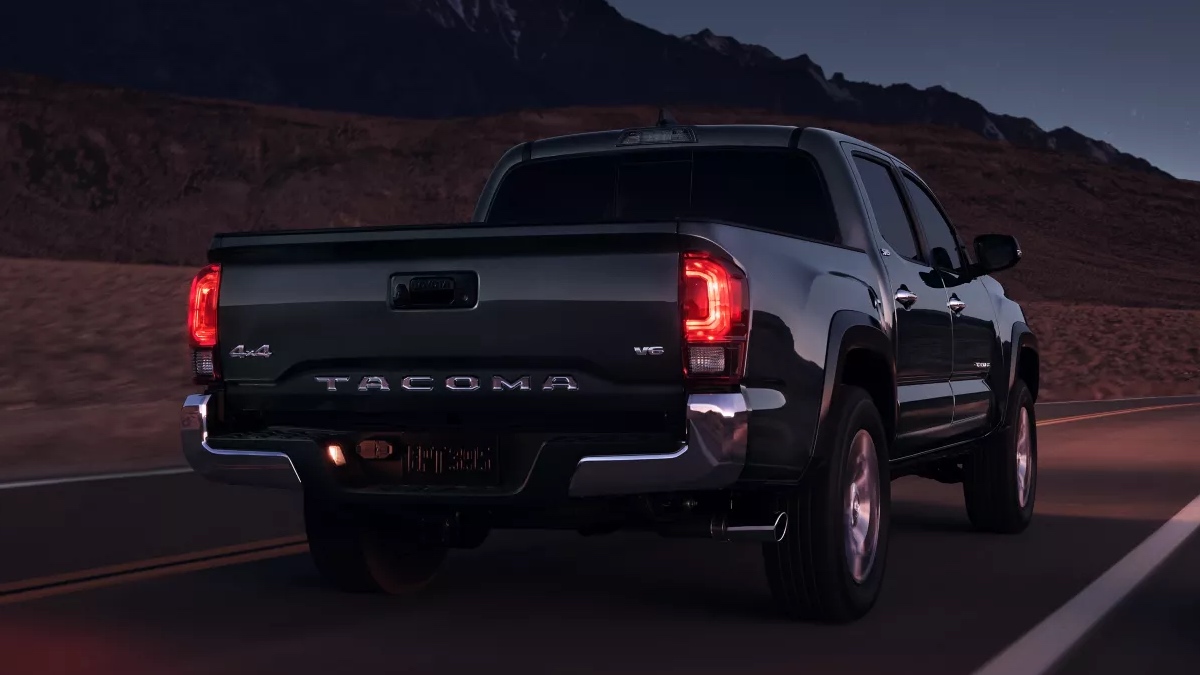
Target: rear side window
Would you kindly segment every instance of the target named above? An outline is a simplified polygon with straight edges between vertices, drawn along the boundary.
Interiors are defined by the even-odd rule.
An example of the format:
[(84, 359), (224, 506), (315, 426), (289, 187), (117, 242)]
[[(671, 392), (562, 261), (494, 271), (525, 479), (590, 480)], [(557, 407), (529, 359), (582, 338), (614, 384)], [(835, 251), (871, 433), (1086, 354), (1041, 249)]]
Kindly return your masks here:
[(920, 260), (919, 249), (910, 218), (904, 206), (897, 186), (889, 169), (877, 162), (855, 155), (854, 161), (865, 188), (872, 212), (883, 239), (891, 246), (896, 254), (912, 260)]
[(840, 243), (840, 233), (825, 185), (814, 160), (800, 151), (774, 149), (716, 148), (709, 149), (615, 152), (603, 155), (534, 161), (516, 166), (502, 181), (493, 200), (486, 222), (497, 224), (534, 224), (651, 221), (682, 219), (725, 221), (830, 243)]

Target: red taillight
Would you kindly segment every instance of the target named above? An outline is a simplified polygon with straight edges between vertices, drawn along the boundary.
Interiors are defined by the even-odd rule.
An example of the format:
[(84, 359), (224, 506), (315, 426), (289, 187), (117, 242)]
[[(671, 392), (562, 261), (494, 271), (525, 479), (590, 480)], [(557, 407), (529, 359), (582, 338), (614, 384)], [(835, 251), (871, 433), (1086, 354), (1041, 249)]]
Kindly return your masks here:
[(212, 264), (203, 268), (193, 279), (189, 299), (188, 328), (190, 346), (196, 349), (213, 349), (217, 342), (217, 310), (220, 281), (220, 264)]
[(702, 252), (685, 252), (682, 257), (681, 298), (685, 345), (684, 354), (684, 373), (689, 380), (710, 382), (716, 384), (736, 384), (744, 376), (745, 348), (749, 326), (749, 296), (747, 280), (744, 273), (733, 263)]

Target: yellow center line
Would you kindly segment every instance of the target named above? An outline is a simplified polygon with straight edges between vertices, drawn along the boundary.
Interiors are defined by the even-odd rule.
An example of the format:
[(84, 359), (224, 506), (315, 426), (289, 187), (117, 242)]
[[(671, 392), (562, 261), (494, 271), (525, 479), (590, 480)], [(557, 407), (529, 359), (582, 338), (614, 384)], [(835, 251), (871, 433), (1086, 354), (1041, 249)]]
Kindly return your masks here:
[(1187, 407), (1192, 407), (1200, 405), (1200, 402), (1185, 403), (1162, 405), (1128, 409), (1100, 412), (1053, 419), (1038, 422), (1036, 426), (1040, 427), (1112, 416), (1151, 411)]
[(56, 575), (33, 578), (0, 585), (0, 605), (4, 605), (138, 581), (305, 553), (308, 548), (305, 537), (291, 536), (168, 556)]
[[(0, 605), (5, 605), (146, 580), (301, 554), (309, 550), (304, 536), (290, 536), (247, 543), (90, 569), (78, 572), (33, 578), (0, 585)], [(1041, 421), (1036, 425), (1041, 427), (1134, 413), (1188, 407), (1200, 406), (1200, 401), (1093, 413)]]

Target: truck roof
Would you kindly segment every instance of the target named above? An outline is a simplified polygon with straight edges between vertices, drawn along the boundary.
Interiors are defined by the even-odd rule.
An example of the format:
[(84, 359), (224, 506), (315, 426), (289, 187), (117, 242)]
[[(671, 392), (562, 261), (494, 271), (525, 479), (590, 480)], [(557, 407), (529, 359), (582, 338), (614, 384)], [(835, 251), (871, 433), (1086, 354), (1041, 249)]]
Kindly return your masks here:
[[(637, 127), (571, 134), (530, 141), (514, 148), (520, 151), (523, 160), (540, 159), (579, 154), (590, 154), (635, 149), (638, 145), (622, 145), (618, 143), (627, 133), (658, 129), (690, 129), (695, 135), (695, 141), (687, 143), (687, 147), (741, 146), (746, 147), (797, 147), (801, 135), (822, 135), (835, 142), (848, 142), (867, 147), (888, 157), (900, 165), (909, 168), (902, 161), (875, 145), (858, 138), (825, 128), (782, 125), (750, 124), (696, 125), (671, 124), (662, 126)], [(656, 143), (643, 146), (654, 148), (670, 147), (671, 144)]]

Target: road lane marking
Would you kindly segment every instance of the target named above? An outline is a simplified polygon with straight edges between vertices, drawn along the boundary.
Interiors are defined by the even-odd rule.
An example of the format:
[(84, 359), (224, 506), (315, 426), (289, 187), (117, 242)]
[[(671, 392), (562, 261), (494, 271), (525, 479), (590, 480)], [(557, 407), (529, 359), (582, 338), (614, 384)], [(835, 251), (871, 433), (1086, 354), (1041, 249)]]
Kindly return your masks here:
[(1112, 416), (1160, 410), (1200, 406), (1200, 402), (1192, 402), (1190, 403), (1183, 403), (1163, 405), (1092, 413), (1060, 418), (1054, 418), (1047, 420), (1042, 420), (1037, 422), (1037, 426), (1040, 427)]
[(75, 483), (134, 478), (153, 477), (190, 473), (194, 471), (189, 467), (173, 467), (169, 468), (126, 472), (47, 478), (0, 483), (0, 490), (50, 486)]
[(1081, 592), (974, 673), (974, 675), (1043, 675), (1059, 664), (1070, 650), (1086, 638), (1088, 633), (1127, 596), (1167, 560), (1200, 526), (1200, 495), (1186, 506), (1138, 546)]
[(61, 584), (103, 576), (110, 576), (152, 567), (160, 567), (258, 550), (273, 547), (283, 546), (306, 542), (306, 537), (293, 536), (261, 540), (168, 556), (157, 557), (133, 562), (117, 564), (80, 571), (34, 578), (0, 584), (0, 595), (33, 588)]
[(0, 585), (0, 606), (121, 584), (293, 555), (306, 552), (308, 548), (305, 536), (291, 536), (211, 549), (172, 556), (167, 556), (97, 568), (77, 572), (27, 579)]

